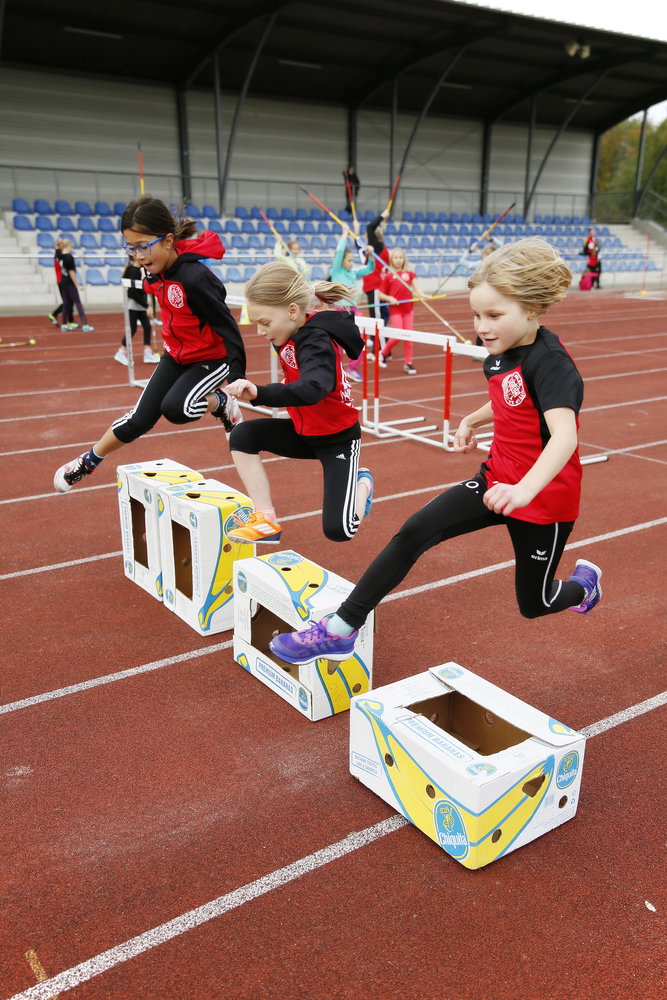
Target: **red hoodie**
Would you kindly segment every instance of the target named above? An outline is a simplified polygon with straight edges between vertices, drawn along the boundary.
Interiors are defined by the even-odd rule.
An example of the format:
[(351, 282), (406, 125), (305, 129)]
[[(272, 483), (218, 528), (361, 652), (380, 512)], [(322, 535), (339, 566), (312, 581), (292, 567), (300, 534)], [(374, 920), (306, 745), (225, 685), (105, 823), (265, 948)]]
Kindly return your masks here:
[(226, 288), (201, 259), (222, 259), (224, 248), (218, 235), (209, 230), (191, 239), (177, 241), (174, 245), (178, 257), (172, 267), (160, 274), (147, 276), (144, 282), (144, 289), (158, 298), (163, 323), (162, 334), (167, 352), (177, 362), (184, 365), (200, 361), (227, 358), (230, 370), (229, 382), (245, 376), (245, 350), (239, 329), (226, 303)]

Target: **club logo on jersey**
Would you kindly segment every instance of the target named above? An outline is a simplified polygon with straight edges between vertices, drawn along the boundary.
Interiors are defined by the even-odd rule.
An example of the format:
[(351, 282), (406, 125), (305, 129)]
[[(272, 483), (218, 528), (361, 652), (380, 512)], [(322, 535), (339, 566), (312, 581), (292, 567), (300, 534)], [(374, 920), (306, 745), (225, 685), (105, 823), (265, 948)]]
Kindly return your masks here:
[(280, 357), (282, 362), (289, 367), (293, 369), (298, 369), (294, 344), (290, 342), (283, 347), (283, 348), (280, 352)]
[(526, 392), (522, 377), (518, 371), (514, 371), (509, 374), (503, 379), (502, 384), (503, 393), (505, 401), (509, 406), (519, 406), (526, 398)]
[(184, 297), (182, 288), (174, 283), (168, 286), (167, 297), (170, 304), (175, 308), (179, 309), (183, 307), (184, 303)]

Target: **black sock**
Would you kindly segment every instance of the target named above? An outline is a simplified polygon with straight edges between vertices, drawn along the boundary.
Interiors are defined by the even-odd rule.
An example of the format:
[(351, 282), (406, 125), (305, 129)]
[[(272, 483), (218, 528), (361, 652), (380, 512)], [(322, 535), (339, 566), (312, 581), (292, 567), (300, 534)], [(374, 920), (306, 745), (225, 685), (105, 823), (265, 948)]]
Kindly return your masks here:
[(96, 468), (103, 460), (104, 456), (98, 456), (92, 446), (89, 451), (84, 454), (83, 460), (88, 467), (92, 470)]

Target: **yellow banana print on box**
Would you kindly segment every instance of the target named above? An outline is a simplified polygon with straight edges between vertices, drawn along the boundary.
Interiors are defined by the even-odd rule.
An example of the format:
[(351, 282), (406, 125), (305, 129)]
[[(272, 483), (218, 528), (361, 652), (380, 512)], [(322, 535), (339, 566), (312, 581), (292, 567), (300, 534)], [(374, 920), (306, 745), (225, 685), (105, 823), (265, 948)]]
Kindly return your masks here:
[(349, 659), (335, 664), (337, 669), (332, 673), (328, 673), (328, 665), (330, 661), (326, 659), (317, 659), (316, 664), (317, 674), (326, 692), (333, 714), (349, 710), (352, 695), (363, 694), (369, 690), (369, 673), (368, 668), (356, 654)]
[(382, 719), (383, 706), (380, 702), (364, 699), (355, 702), (355, 706), (365, 715), (371, 726), (384, 771), (403, 813), (410, 821), (467, 868), (479, 868), (500, 857), (531, 821), (549, 789), (554, 771), (554, 756), (550, 755), (524, 775), (495, 801), (478, 814), (465, 807), (438, 785), (396, 738)]
[(293, 551), (288, 550), (261, 558), (274, 570), (284, 586), (297, 613), (302, 621), (308, 621), (310, 617), (311, 597), (328, 584), (328, 573), (322, 568), (312, 563)]

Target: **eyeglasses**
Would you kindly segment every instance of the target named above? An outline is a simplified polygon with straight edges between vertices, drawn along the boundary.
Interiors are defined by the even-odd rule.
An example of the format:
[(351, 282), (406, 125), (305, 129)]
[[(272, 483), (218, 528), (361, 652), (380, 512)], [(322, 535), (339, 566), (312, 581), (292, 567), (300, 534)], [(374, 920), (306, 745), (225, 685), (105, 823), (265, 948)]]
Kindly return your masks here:
[(123, 245), (123, 249), (131, 258), (140, 255), (144, 256), (150, 253), (149, 252), (151, 247), (165, 238), (163, 235), (150, 242), (136, 245), (129, 245), (124, 242)]

